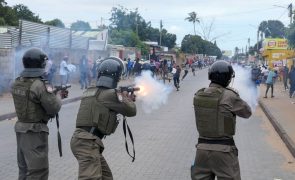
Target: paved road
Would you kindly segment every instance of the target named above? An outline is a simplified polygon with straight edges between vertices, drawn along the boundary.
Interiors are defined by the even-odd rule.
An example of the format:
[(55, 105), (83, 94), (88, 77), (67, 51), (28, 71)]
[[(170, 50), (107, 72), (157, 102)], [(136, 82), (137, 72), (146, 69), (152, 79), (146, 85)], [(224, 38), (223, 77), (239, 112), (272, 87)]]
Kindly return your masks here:
[[(179, 92), (173, 91), (170, 95), (167, 104), (151, 114), (144, 114), (140, 106), (140, 102), (138, 102), (138, 115), (133, 118), (129, 118), (129, 123), (135, 138), (136, 160), (133, 164), (125, 151), (124, 140), (121, 123), (114, 135), (107, 137), (104, 141), (106, 148), (104, 154), (114, 174), (114, 179), (119, 180), (190, 180), (190, 174), (189, 170), (195, 155), (195, 145), (197, 141), (197, 134), (194, 119), (192, 100), (195, 90), (207, 85), (208, 81), (203, 79), (207, 79), (207, 70), (197, 71), (197, 76), (188, 75), (181, 83), (181, 88)], [(295, 179), (295, 161), (259, 107), (250, 119), (237, 119), (237, 134), (235, 137), (236, 143), (239, 149), (239, 154), (242, 177), (243, 180), (271, 180), (275, 179), (290, 180)], [(75, 126), (75, 119), (79, 104), (79, 102), (64, 105), (60, 114), (64, 156), (59, 159), (56, 140), (56, 128), (55, 123), (49, 123), (50, 129), (49, 144), (50, 142), (50, 180), (70, 180), (77, 179), (77, 163), (72, 154), (69, 147), (69, 143)], [(15, 149), (16, 149), (15, 136), (13, 130), (14, 120), (0, 122), (0, 180), (6, 180), (17, 179), (17, 169)]]

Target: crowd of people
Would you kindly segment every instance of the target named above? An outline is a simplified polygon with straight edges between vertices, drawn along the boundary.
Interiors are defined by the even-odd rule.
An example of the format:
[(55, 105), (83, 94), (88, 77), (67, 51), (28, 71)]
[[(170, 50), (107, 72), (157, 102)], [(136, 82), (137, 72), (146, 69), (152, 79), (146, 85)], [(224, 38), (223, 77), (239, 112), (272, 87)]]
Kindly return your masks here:
[(269, 89), (271, 89), (271, 96), (269, 97), (273, 98), (274, 96), (274, 85), (276, 81), (282, 81), (283, 83), (283, 91), (289, 91), (289, 96), (290, 98), (294, 97), (295, 87), (295, 70), (294, 65), (291, 65), (291, 67), (289, 70), (288, 66), (284, 65), (281, 67), (276, 66), (274, 67), (268, 67), (264, 65), (262, 66), (256, 66), (254, 65), (251, 70), (251, 77), (253, 82), (258, 85), (261, 83), (266, 84), (267, 87), (266, 90), (264, 98), (267, 98)]

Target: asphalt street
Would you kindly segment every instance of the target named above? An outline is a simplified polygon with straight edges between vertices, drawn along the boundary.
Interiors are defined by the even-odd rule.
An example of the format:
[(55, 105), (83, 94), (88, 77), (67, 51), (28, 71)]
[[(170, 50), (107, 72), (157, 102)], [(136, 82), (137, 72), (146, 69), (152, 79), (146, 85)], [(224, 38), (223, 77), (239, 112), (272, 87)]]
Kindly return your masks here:
[[(121, 122), (114, 134), (104, 139), (105, 149), (103, 153), (112, 170), (115, 180), (190, 180), (190, 166), (192, 165), (195, 155), (195, 145), (197, 142), (197, 132), (194, 118), (193, 103), (193, 94), (199, 89), (208, 85), (207, 76), (207, 69), (197, 72), (195, 77), (191, 73), (180, 83), (180, 91), (173, 90), (166, 104), (149, 114), (144, 113), (141, 107), (141, 102), (137, 101), (138, 109), (137, 117), (128, 118), (128, 122), (131, 128), (135, 140), (136, 160), (132, 163), (125, 150), (124, 138)], [(235, 138), (236, 143), (239, 150), (239, 155), (242, 180), (272, 180), (276, 179), (287, 180), (291, 180), (295, 179), (295, 163), (294, 159), (278, 135), (261, 109), (258, 106), (251, 118), (247, 119), (237, 118), (237, 132)], [(79, 105), (79, 101), (62, 106), (60, 114), (60, 128), (63, 144), (63, 152), (64, 156), (60, 158), (58, 153), (57, 142), (56, 125), (54, 121), (49, 123), (50, 133), (49, 138), (50, 180), (70, 180), (77, 179), (78, 164), (71, 152), (70, 147), (70, 140), (75, 127), (75, 120)], [(0, 121), (0, 180), (6, 180), (17, 179), (18, 170), (16, 160), (16, 143), (15, 134), (13, 128), (16, 119)]]

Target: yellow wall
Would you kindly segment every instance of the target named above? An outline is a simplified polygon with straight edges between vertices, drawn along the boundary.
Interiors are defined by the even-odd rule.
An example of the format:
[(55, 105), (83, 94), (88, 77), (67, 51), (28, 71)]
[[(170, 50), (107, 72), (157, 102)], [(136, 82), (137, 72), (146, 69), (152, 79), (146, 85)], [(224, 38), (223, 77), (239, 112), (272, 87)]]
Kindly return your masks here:
[(283, 64), (288, 64), (286, 65), (290, 68), (291, 65), (294, 64), (293, 58), (295, 58), (295, 54), (294, 50), (280, 49), (268, 49), (263, 51), (262, 55), (266, 61), (269, 67), (273, 67), (274, 63), (278, 63), (280, 60), (282, 63)]

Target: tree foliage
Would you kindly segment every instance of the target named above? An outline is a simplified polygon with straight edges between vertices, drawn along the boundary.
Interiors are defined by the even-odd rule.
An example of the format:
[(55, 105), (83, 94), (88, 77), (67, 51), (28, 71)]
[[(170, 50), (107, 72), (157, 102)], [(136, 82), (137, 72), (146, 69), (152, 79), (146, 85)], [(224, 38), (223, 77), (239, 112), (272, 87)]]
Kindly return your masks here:
[(294, 22), (289, 26), (291, 27), (287, 28), (287, 37), (289, 46), (293, 48), (295, 47), (295, 24)]
[[(121, 30), (125, 31), (129, 31), (130, 30), (137, 34), (140, 40), (143, 41), (154, 41), (159, 43), (160, 39), (160, 30), (156, 28), (151, 27), (151, 23), (150, 22), (146, 22), (142, 16), (138, 13), (138, 9), (133, 10), (133, 11), (128, 9), (121, 6), (117, 7), (113, 7), (111, 11), (111, 19), (110, 17), (111, 25), (111, 29), (115, 29), (119, 31)], [(162, 29), (162, 42), (161, 44), (170, 48), (174, 47), (176, 43), (176, 35), (168, 33), (166, 29)]]
[(277, 20), (270, 20), (266, 21), (262, 21), (259, 26), (259, 31), (263, 33), (264, 33), (265, 37), (268, 38), (282, 38), (286, 37), (285, 28), (284, 24), (281, 21)]
[(13, 6), (13, 10), (14, 10), (16, 15), (18, 19), (21, 19), (30, 21), (39, 23), (43, 23), (42, 22), (38, 15), (36, 15), (26, 6), (22, 4), (18, 4), (18, 5)]
[(11, 7), (7, 6), (7, 2), (6, 4), (5, 0), (0, 0), (0, 17), (2, 18), (1, 23), (2, 25), (17, 26), (18, 24), (18, 19), (14, 11)]
[(189, 20), (188, 21), (193, 23), (194, 27), (194, 35), (196, 35), (195, 23), (197, 22), (200, 23), (200, 21), (198, 17), (197, 18), (197, 13), (193, 11), (193, 12), (188, 13), (189, 16), (185, 18), (185, 20)]
[(78, 31), (84, 31), (91, 30), (91, 27), (88, 22), (83, 21), (79, 20), (75, 21), (77, 22), (72, 23), (70, 28), (73, 30)]
[(113, 44), (122, 45), (128, 47), (136, 47), (139, 49), (141, 49), (142, 54), (148, 54), (148, 47), (144, 44), (140, 40), (137, 34), (131, 30), (122, 30), (112, 29), (110, 35), (111, 33), (111, 36), (109, 40), (109, 43)]
[(221, 51), (217, 46), (217, 45), (209, 41), (203, 40), (200, 36), (196, 35), (186, 35), (183, 39), (181, 45), (181, 50), (186, 53), (195, 54), (204, 54), (212, 56), (217, 56), (217, 58), (220, 58), (222, 55)]
[(59, 19), (55, 18), (57, 19), (54, 19), (50, 21), (46, 21), (45, 24), (58, 27), (63, 28), (65, 28), (65, 26), (63, 22)]

